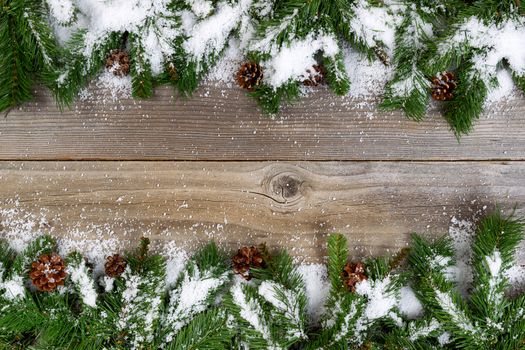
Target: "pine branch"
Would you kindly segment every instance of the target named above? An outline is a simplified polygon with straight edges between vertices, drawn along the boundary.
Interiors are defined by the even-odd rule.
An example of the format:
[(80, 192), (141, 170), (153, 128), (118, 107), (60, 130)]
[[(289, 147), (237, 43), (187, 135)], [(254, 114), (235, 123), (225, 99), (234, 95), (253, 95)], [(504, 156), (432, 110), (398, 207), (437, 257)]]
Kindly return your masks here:
[(345, 291), (344, 283), (342, 278), (342, 274), (343, 270), (348, 258), (348, 254), (347, 241), (343, 235), (337, 234), (329, 237), (328, 242), (327, 248), (328, 252), (328, 273), (331, 283), (331, 295), (338, 294), (346, 292)]
[(483, 105), (487, 96), (488, 90), (486, 83), (477, 76), (477, 74), (472, 72), (469, 67), (464, 65), (457, 71), (458, 83), (458, 87), (456, 88), (453, 100), (449, 102), (445, 105), (445, 111), (444, 116), (449, 123), (458, 138), (462, 135), (467, 134), (472, 130), (473, 122), (478, 119), (483, 110)]
[(145, 48), (139, 36), (132, 33), (129, 33), (129, 39), (131, 50), (130, 54), (131, 60), (132, 93), (133, 97), (142, 98), (150, 98), (153, 94), (153, 79), (149, 62), (145, 55)]
[(326, 79), (329, 85), (334, 92), (338, 95), (344, 96), (349, 93), (350, 87), (350, 82), (346, 72), (343, 55), (340, 51), (335, 57), (323, 57), (323, 65), (326, 71)]
[[(73, 34), (66, 47), (61, 53), (62, 59), (57, 70), (48, 76), (44, 78), (44, 82), (51, 90), (58, 104), (61, 108), (65, 106), (71, 106), (81, 88), (83, 87), (98, 73), (105, 62), (108, 52), (116, 47), (120, 47), (123, 33), (110, 33), (98, 38), (88, 37), (89, 33), (85, 30), (79, 30)], [(88, 40), (93, 44), (87, 47)]]
[(429, 96), (430, 83), (421, 67), (422, 62), (427, 44), (432, 35), (432, 24), (425, 20), (418, 9), (411, 9), (406, 12), (404, 20), (396, 34), (396, 49), (394, 55), (395, 75), (393, 79), (387, 84), (385, 98), (381, 105), (382, 108), (389, 110), (402, 108), (410, 119), (421, 120), (426, 113)]
[(33, 82), (31, 74), (33, 67), (33, 57), (30, 53), (24, 54), (24, 43), (21, 39), (21, 34), (26, 34), (20, 32), (17, 21), (21, 16), (22, 9), (18, 3), (8, 2), (10, 3), (3, 4), (0, 13), (0, 111), (3, 111), (31, 99), (32, 95), (31, 88)]
[(80, 296), (80, 299), (84, 308), (97, 308), (97, 292), (92, 274), (89, 270), (83, 257), (79, 252), (70, 254), (66, 262), (67, 270), (70, 280), (76, 293)]
[(195, 256), (193, 261), (189, 262), (185, 270), (182, 274), (173, 290), (169, 292), (169, 301), (164, 315), (162, 321), (163, 333), (162, 338), (168, 343), (173, 342), (179, 332), (199, 314), (203, 313), (213, 305), (219, 292), (223, 291), (225, 284), (230, 280), (230, 273), (225, 266), (220, 265), (223, 261), (215, 265), (211, 263), (219, 257), (217, 249), (215, 245), (208, 245)]
[(184, 349), (187, 350), (212, 350), (231, 349), (230, 344), (233, 334), (231, 330), (227, 325), (228, 319), (225, 313), (219, 309), (215, 308), (194, 317), (189, 325), (182, 329), (177, 336), (174, 342), (168, 345), (167, 349), (172, 350)]
[(164, 296), (165, 288), (165, 276), (166, 270), (165, 261), (160, 255), (149, 255), (148, 251), (149, 239), (143, 238), (139, 247), (135, 253), (131, 254), (126, 257), (129, 267), (123, 274), (123, 279), (125, 282), (125, 288), (122, 292), (121, 308), (119, 313), (119, 317), (117, 321), (116, 328), (120, 333), (120, 341), (124, 341), (130, 348), (146, 348), (154, 345), (156, 329), (160, 323), (161, 307)]
[(277, 344), (278, 339), (275, 339), (273, 334), (271, 333), (270, 320), (257, 294), (257, 290), (253, 287), (246, 284), (236, 283), (230, 288), (230, 292), (224, 302), (226, 306), (235, 317), (238, 335), (242, 342), (249, 344), (250, 349), (262, 349), (274, 348), (278, 349)]

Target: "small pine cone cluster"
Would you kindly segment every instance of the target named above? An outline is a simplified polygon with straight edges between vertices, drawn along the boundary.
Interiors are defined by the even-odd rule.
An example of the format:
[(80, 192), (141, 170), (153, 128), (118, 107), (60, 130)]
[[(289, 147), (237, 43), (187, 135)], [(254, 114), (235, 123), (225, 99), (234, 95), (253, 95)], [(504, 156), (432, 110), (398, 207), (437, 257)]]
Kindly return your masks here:
[(33, 284), (38, 290), (48, 292), (55, 290), (58, 286), (63, 285), (67, 275), (65, 265), (63, 260), (56, 252), (51, 254), (44, 254), (36, 261), (32, 262), (29, 276)]
[(364, 264), (359, 262), (357, 263), (347, 263), (344, 268), (342, 273), (345, 286), (352, 292), (355, 292), (357, 284), (362, 281), (367, 280), (366, 272)]
[(112, 50), (106, 60), (106, 68), (112, 70), (113, 74), (120, 77), (127, 76), (130, 72), (130, 56), (126, 51), (122, 50)]
[(311, 69), (307, 69), (308, 77), (301, 83), (305, 86), (314, 87), (319, 85), (323, 83), (324, 81), (324, 73), (322, 67), (319, 65), (313, 65)]
[(237, 254), (232, 257), (233, 268), (235, 273), (240, 275), (247, 280), (250, 280), (252, 277), (250, 273), (250, 268), (264, 268), (265, 264), (263, 253), (258, 248), (251, 246), (253, 247), (244, 247), (238, 250)]
[(109, 256), (106, 259), (105, 268), (105, 272), (107, 276), (115, 278), (120, 276), (124, 272), (127, 265), (127, 264), (123, 257), (118, 254), (113, 254), (115, 255)]
[(439, 101), (448, 101), (453, 99), (454, 95), (453, 96), (454, 91), (457, 86), (457, 82), (455, 74), (452, 72), (445, 72), (431, 78), (432, 85), (431, 88), (431, 94), (433, 99)]
[(240, 87), (249, 91), (253, 91), (258, 86), (259, 86), (263, 78), (263, 73), (262, 69), (258, 63), (254, 62), (245, 62), (240, 68), (237, 73), (236, 78), (237, 82)]

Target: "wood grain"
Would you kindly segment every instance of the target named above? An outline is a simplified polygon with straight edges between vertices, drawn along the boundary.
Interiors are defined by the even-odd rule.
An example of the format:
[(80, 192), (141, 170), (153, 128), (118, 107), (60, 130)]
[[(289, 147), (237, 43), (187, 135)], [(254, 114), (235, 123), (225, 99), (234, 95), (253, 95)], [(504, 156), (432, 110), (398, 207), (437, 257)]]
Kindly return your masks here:
[(387, 113), (378, 111), (376, 100), (340, 98), (322, 89), (285, 108), (277, 118), (271, 119), (261, 114), (254, 102), (239, 89), (205, 85), (190, 99), (177, 98), (169, 87), (158, 88), (153, 99), (142, 101), (124, 99), (114, 102), (107, 99), (110, 92), (93, 87), (87, 99), (74, 105), (72, 109), (60, 112), (46, 90), (38, 90), (36, 100), (11, 113), (0, 121), (0, 159), (5, 160), (218, 160), (306, 160), (311, 161), (332, 160), (525, 160), (525, 99), (510, 101), (491, 108), (476, 124), (474, 132), (458, 143), (446, 123), (435, 109), (429, 110), (429, 117), (420, 123), (406, 119), (401, 112)]
[(525, 162), (95, 162), (18, 162), (0, 162), (0, 196), (5, 215), (10, 208), (21, 216), (46, 217), (46, 230), (67, 238), (73, 232), (88, 232), (87, 236), (74, 236), (80, 239), (99, 236), (118, 237), (124, 241), (134, 241), (143, 234), (150, 235), (156, 244), (171, 242), (190, 250), (212, 238), (228, 249), (235, 249), (240, 245), (266, 242), (271, 247), (287, 248), (297, 257), (309, 261), (320, 261), (324, 255), (326, 236), (334, 232), (344, 233), (350, 240), (352, 253), (358, 256), (390, 252), (406, 245), (412, 231), (435, 236), (446, 232), (453, 216), (469, 219), (484, 215), (496, 202), (506, 211), (517, 205), (518, 214), (525, 214)]

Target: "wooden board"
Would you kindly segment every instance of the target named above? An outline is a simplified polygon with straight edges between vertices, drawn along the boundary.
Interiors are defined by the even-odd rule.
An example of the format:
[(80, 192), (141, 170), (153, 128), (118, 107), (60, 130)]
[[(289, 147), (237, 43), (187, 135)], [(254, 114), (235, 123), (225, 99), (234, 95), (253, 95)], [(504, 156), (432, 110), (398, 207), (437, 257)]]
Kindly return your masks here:
[(176, 98), (169, 87), (158, 88), (153, 99), (142, 101), (127, 99), (108, 103), (108, 91), (92, 88), (86, 100), (61, 113), (46, 91), (38, 89), (36, 100), (0, 119), (0, 160), (270, 160), (448, 160), (525, 160), (525, 99), (519, 99), (495, 106), (482, 116), (471, 135), (463, 137), (459, 145), (446, 123), (434, 108), (429, 113), (429, 117), (420, 123), (406, 119), (401, 112), (387, 113), (377, 111), (377, 100), (356, 100), (338, 97), (322, 89), (284, 109), (278, 118), (271, 119), (261, 114), (255, 103), (237, 88), (217, 87), (209, 85), (199, 89), (192, 99)]
[(48, 229), (59, 236), (78, 230), (93, 231), (133, 241), (145, 233), (151, 236), (155, 243), (173, 241), (179, 245), (191, 249), (212, 238), (228, 249), (235, 249), (240, 245), (266, 242), (272, 247), (288, 248), (295, 256), (310, 261), (318, 261), (324, 256), (326, 235), (335, 232), (342, 232), (350, 239), (353, 254), (359, 256), (391, 252), (407, 244), (410, 233), (415, 231), (430, 235), (446, 233), (452, 216), (468, 219), (482, 215), (496, 203), (508, 212), (515, 204), (519, 215), (525, 213), (525, 162), (90, 162), (17, 162), (0, 162), (0, 198), (4, 200), (1, 207), (5, 209), (14, 208), (21, 213), (34, 213), (47, 217)]

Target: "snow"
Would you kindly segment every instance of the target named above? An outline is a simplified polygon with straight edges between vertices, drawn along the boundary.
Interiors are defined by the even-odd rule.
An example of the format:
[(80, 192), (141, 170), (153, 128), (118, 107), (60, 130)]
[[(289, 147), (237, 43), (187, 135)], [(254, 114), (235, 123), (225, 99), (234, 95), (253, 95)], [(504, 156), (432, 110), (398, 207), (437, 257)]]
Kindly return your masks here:
[(75, 11), (75, 7), (71, 0), (45, 0), (49, 7), (52, 18), (53, 17), (60, 23), (65, 24), (69, 24), (74, 18)]
[(525, 37), (525, 21), (523, 18), (507, 19), (497, 24), (495, 23), (487, 24), (475, 17), (470, 17), (465, 20), (456, 31), (456, 33), (450, 40), (439, 46), (439, 50), (440, 54), (444, 54), (466, 44), (474, 49), (472, 60), (474, 67), (478, 74), (487, 86), (492, 86), (491, 79), (498, 75), (498, 68), (503, 60), (506, 60), (510, 69), (519, 75), (525, 75), (525, 45), (523, 45), (523, 37)]
[[(494, 310), (503, 310), (498, 306), (502, 303), (504, 296), (504, 291), (501, 290), (500, 286), (503, 284), (505, 276), (502, 272), (503, 265), (503, 261), (500, 252), (496, 249), (491, 255), (485, 257), (485, 261), (490, 274), (488, 282), (488, 298), (490, 303), (494, 306)], [(498, 319), (501, 315), (490, 315)]]
[(185, 271), (179, 286), (170, 292), (170, 300), (167, 315), (165, 321), (169, 326), (170, 331), (165, 338), (167, 342), (171, 341), (174, 335), (189, 322), (193, 316), (206, 310), (211, 303), (210, 299), (217, 290), (229, 280), (229, 273), (225, 272), (217, 277), (213, 277), (213, 271), (200, 271), (196, 264), (192, 263), (193, 271)]
[(166, 256), (166, 278), (165, 283), (167, 288), (169, 289), (173, 287), (177, 281), (181, 273), (185, 267), (188, 261), (189, 257), (187, 252), (174, 245), (173, 242), (169, 242), (164, 248), (163, 255)]
[(181, 11), (182, 26), (184, 34), (188, 37), (183, 43), (183, 48), (193, 61), (199, 64), (197, 66), (198, 71), (202, 69), (200, 62), (204, 59), (205, 56), (218, 54), (226, 44), (230, 33), (239, 25), (239, 20), (243, 15), (251, 6), (251, 0), (241, 0), (237, 3), (219, 3), (216, 12), (212, 15), (198, 22), (193, 13), (186, 11)]
[(474, 241), (476, 226), (471, 220), (463, 220), (453, 217), (451, 220), (449, 228), (449, 236), (452, 241), (452, 245), (454, 252), (455, 265), (449, 270), (452, 275), (451, 279), (457, 284), (457, 289), (463, 296), (467, 296), (473, 281), (473, 269), (471, 264), (473, 251), (472, 250), (472, 245)]
[(415, 319), (420, 317), (423, 313), (423, 307), (420, 301), (415, 294), (413, 290), (410, 286), (405, 286), (400, 289), (400, 296), (398, 304), (398, 309), (406, 318), (411, 319)]
[(44, 234), (44, 229), (48, 224), (45, 218), (43, 211), (39, 214), (28, 212), (18, 208), (18, 204), (15, 203), (17, 207), (9, 209), (0, 209), (0, 237), (5, 239), (13, 250), (19, 253), (23, 252), (31, 241)]
[(465, 332), (473, 334), (478, 333), (478, 331), (471, 322), (468, 316), (461, 310), (457, 306), (454, 302), (449, 293), (446, 293), (439, 290), (435, 291), (436, 296), (436, 300), (439, 305), (443, 310), (443, 311), (449, 315), (452, 322), (459, 328)]
[(275, 52), (269, 60), (262, 62), (263, 71), (265, 72), (265, 82), (275, 89), (291, 81), (298, 80), (300, 81), (305, 80), (309, 77), (308, 69), (312, 70), (317, 63), (315, 56), (320, 50), (325, 57), (334, 57), (339, 51), (337, 40), (331, 35), (318, 35), (309, 34), (306, 38), (293, 41), (289, 46), (284, 46), (277, 52)]
[(436, 320), (432, 319), (427, 325), (419, 327), (416, 327), (414, 323), (409, 324), (409, 339), (414, 342), (421, 338), (424, 338), (428, 336), (433, 332), (440, 328), (441, 327), (440, 323)]
[[(285, 287), (275, 282), (267, 281), (263, 281), (259, 286), (259, 294), (268, 302), (283, 314), (295, 327), (295, 329), (288, 329), (287, 331), (289, 338), (302, 338), (306, 337), (301, 322), (301, 311), (298, 299), (299, 296), (302, 291), (295, 291), (286, 289)], [(284, 300), (280, 298), (284, 295)]]
[(163, 281), (164, 277), (155, 276), (150, 273), (138, 275), (133, 274), (128, 266), (123, 274), (123, 278), (126, 282), (125, 289), (122, 294), (122, 308), (116, 325), (118, 330), (126, 330), (126, 332), (131, 339), (129, 340), (131, 349), (142, 349), (144, 343), (151, 343), (154, 338), (153, 326), (160, 316), (160, 307), (162, 303), (162, 295), (165, 289)]
[(2, 295), (2, 297), (10, 301), (21, 300), (25, 295), (25, 288), (23, 278), (22, 276), (15, 276), (11, 279), (0, 283), (0, 289), (6, 289)]
[(380, 280), (373, 281), (369, 280), (364, 280), (356, 285), (356, 293), (367, 297), (368, 299), (364, 312), (364, 316), (367, 321), (371, 321), (386, 316), (392, 309), (392, 308), (398, 304), (398, 298), (394, 290), (391, 290), (391, 280), (390, 276)]
[(370, 47), (380, 47), (386, 50), (387, 56), (392, 56), (395, 45), (395, 28), (402, 22), (402, 17), (392, 11), (386, 7), (377, 7), (373, 6), (366, 0), (358, 0), (353, 4), (352, 9), (355, 15), (353, 19), (349, 24), (351, 30), (359, 40), (366, 43)]
[(246, 295), (243, 289), (243, 283), (236, 282), (231, 288), (230, 292), (232, 293), (233, 301), (240, 309), (240, 316), (253, 327), (253, 329), (260, 333), (263, 338), (267, 341), (269, 345), (268, 349), (279, 349), (278, 347), (274, 346), (269, 328), (264, 318), (264, 314), (260, 304)]
[(518, 91), (515, 85), (511, 74), (508, 69), (499, 69), (496, 74), (496, 78), (499, 86), (491, 88), (488, 94), (486, 104), (491, 104), (514, 98), (518, 95)]
[(67, 273), (69, 274), (71, 281), (75, 284), (84, 304), (93, 308), (97, 307), (96, 306), (97, 294), (92, 278), (89, 276), (89, 272), (84, 260), (83, 259), (80, 263), (67, 266)]
[(330, 283), (328, 277), (326, 266), (321, 264), (313, 264), (307, 265), (306, 264), (298, 266), (298, 271), (301, 275), (304, 283), (308, 302), (307, 307), (307, 311), (311, 324), (318, 325), (325, 312), (325, 305), (330, 289)]
[(350, 47), (345, 47), (343, 51), (346, 71), (351, 84), (349, 93), (350, 97), (359, 98), (376, 97), (381, 95), (387, 82), (393, 78), (394, 71), (392, 66), (387, 66), (378, 60), (370, 61), (367, 56)]
[(104, 99), (105, 102), (115, 102), (124, 99), (132, 98), (132, 83), (131, 76), (122, 76), (122, 77), (114, 75), (111, 69), (106, 69), (93, 81), (92, 86), (86, 87), (79, 92), (79, 101), (87, 101), (93, 98), (91, 91), (93, 90), (93, 86), (103, 90), (106, 92)]

